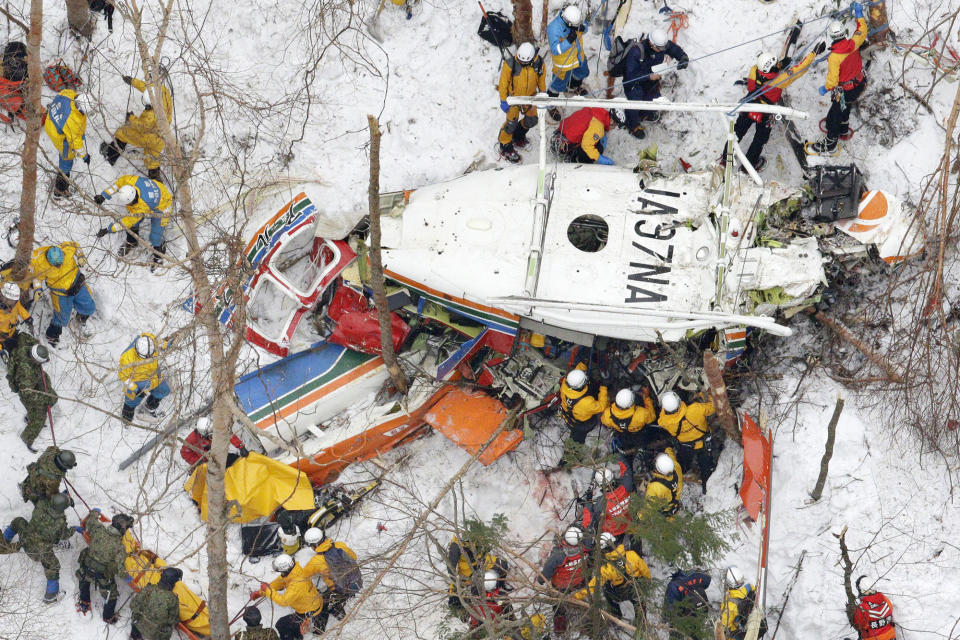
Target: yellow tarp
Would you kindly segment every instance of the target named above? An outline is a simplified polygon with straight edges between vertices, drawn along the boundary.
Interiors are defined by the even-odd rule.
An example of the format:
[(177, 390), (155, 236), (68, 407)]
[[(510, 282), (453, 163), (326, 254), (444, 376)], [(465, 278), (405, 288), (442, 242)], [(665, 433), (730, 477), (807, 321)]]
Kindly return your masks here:
[[(129, 530), (124, 535), (123, 542), (128, 555), (125, 561), (125, 567), (130, 577), (130, 587), (139, 592), (146, 584), (155, 584), (159, 581), (162, 569), (168, 564), (151, 551), (141, 548)], [(181, 581), (174, 586), (173, 593), (179, 598), (181, 623), (196, 635), (210, 636), (210, 625), (207, 607), (203, 600)]]
[[(248, 522), (260, 517), (271, 516), (281, 504), (287, 510), (305, 510), (314, 508), (314, 497), (311, 483), (306, 475), (294, 468), (252, 451), (247, 457), (241, 458), (228, 468), (225, 475), (225, 492), (229, 507), (229, 517), (240, 522)], [(202, 520), (207, 521), (206, 464), (200, 464), (183, 487), (200, 507)]]

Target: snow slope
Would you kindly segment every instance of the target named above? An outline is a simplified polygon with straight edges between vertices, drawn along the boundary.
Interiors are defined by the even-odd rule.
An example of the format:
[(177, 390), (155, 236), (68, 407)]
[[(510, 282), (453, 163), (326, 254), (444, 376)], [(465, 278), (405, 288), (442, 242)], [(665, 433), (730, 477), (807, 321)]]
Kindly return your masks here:
[[(883, 417), (857, 410), (874, 402), (848, 396), (826, 492), (818, 505), (804, 503), (815, 481), (837, 385), (811, 374), (793, 397), (802, 367), (791, 373), (789, 357), (803, 351), (801, 339), (783, 349), (785, 377), (778, 383), (779, 396), (762, 398), (776, 435), (775, 490), (768, 607), (780, 607), (800, 551), (808, 551), (778, 632), (782, 639), (853, 636), (845, 622), (835, 534), (848, 524), (851, 548), (872, 544), (857, 572), (883, 578), (878, 586), (893, 598), (896, 617), (909, 638), (948, 637), (960, 606), (960, 591), (952, 583), (960, 555), (953, 543), (960, 531), (943, 462), (887, 438)], [(242, 111), (226, 103), (227, 125), (208, 120), (214, 131), (202, 140), (207, 161), (196, 179), (198, 197), (207, 207), (223, 201), (221, 186), (237, 180), (227, 156), (239, 155), (250, 167), (323, 180), (331, 210), (364, 209), (367, 183), (366, 114), (378, 115), (384, 132), (381, 154), (381, 190), (410, 188), (459, 176), (472, 162), (495, 163), (495, 140), (503, 119), (493, 87), (499, 70), (497, 52), (474, 35), (480, 17), (475, 4), (450, 0), (424, 0), (409, 23), (389, 2), (380, 19), (388, 38), (382, 47), (360, 40), (376, 72), (364, 62), (327, 52), (317, 68), (308, 123), (286, 170), (277, 165), (278, 139), (299, 137), (298, 125), (244, 121)], [(181, 488), (186, 471), (174, 448), (162, 448), (122, 473), (116, 465), (151, 434), (104, 414), (119, 411), (121, 388), (114, 371), (118, 356), (140, 330), (165, 334), (190, 321), (178, 304), (188, 295), (188, 282), (174, 270), (149, 274), (142, 254), (137, 265), (118, 264), (113, 254), (120, 238), (94, 239), (99, 219), (50, 204), (45, 184), (38, 195), (38, 243), (78, 240), (89, 254), (88, 274), (98, 306), (94, 337), (81, 342), (68, 330), (48, 369), (61, 400), (54, 410), (58, 443), (77, 451), (80, 464), (70, 478), (91, 506), (140, 513), (135, 530), (145, 545), (185, 570), (185, 581), (200, 593), (206, 593), (202, 524)], [(190, 9), (203, 26), (202, 44), (211, 52), (210, 66), (237, 92), (255, 101), (269, 99), (273, 88), (302, 85), (298, 70), (308, 60), (304, 20), (287, 3), (192, 1)], [(831, 3), (784, 0), (773, 2), (697, 3), (679, 41), (694, 61), (664, 92), (678, 99), (730, 101), (742, 96), (732, 82), (744, 74), (762, 42), (715, 53), (767, 33), (762, 45), (775, 50), (794, 11), (809, 19)], [(488, 468), (472, 468), (463, 478), (455, 506), (487, 519), (500, 512), (509, 517), (511, 541), (525, 545), (562, 526), (574, 483), (584, 486), (586, 470), (546, 483), (536, 469), (556, 459), (559, 430), (553, 428)], [(409, 458), (391, 474), (389, 484), (333, 533), (353, 546), (368, 565), (368, 582), (421, 511), (469, 456), (437, 434), (406, 446)], [(435, 638), (443, 621), (446, 585), (434, 543), (419, 536), (343, 633), (344, 637)], [(849, 143), (850, 153), (873, 184), (891, 190), (909, 201), (917, 199), (923, 177), (932, 170), (953, 87), (944, 83), (931, 99), (935, 119), (907, 99), (890, 98), (885, 105), (898, 120), (892, 148), (879, 145), (880, 136), (867, 126)], [(123, 635), (126, 630), (106, 628), (95, 615), (82, 619), (72, 609), (78, 543), (59, 555), (67, 600), (49, 607), (38, 603), (44, 583), (40, 567), (22, 554), (0, 557), (0, 612), (0, 637), (92, 639)], [(91, 119), (88, 138), (94, 157), (89, 176), (83, 164), (74, 172), (81, 187), (97, 192), (130, 167), (108, 167), (94, 151), (132, 103), (119, 75), (137, 73), (131, 29), (118, 15), (115, 34), (107, 36), (102, 22), (95, 36), (101, 48), (84, 69), (88, 89), (103, 106)], [(716, 117), (667, 114), (642, 145), (658, 144), (663, 167), (674, 170), (677, 156), (704, 168), (718, 155), (724, 134)], [(31, 458), (18, 438), (23, 410), (15, 395), (0, 384), (0, 461), (9, 471), (0, 491), (0, 523), (28, 513), (15, 488)], [(166, 367), (176, 391), (166, 405), (195, 407), (209, 391), (202, 379), (204, 350), (186, 347), (171, 355)], [(702, 502), (695, 487), (688, 496), (712, 511), (734, 507), (740, 474), (739, 449), (729, 446)], [(231, 612), (240, 610), (252, 588), (270, 573), (267, 565), (242, 562), (237, 531), (230, 532)], [(794, 105), (812, 114), (799, 128), (813, 138), (827, 103), (815, 93), (825, 73), (822, 64), (789, 90)], [(168, 44), (180, 134), (199, 125), (198, 108), (175, 45)], [(780, 130), (768, 144), (766, 179), (795, 182), (800, 176)], [(19, 198), (19, 175), (14, 154), (0, 154), (3, 227), (12, 222)], [(57, 41), (66, 17), (60, 5), (47, 8), (43, 45), (48, 59), (75, 53)], [(758, 534), (730, 525), (736, 543), (730, 559), (752, 574)], [(880, 51), (864, 103), (892, 81), (902, 59)], [(658, 3), (636, 1), (626, 35), (648, 30), (659, 20)], [(610, 134), (610, 156), (629, 166), (639, 143), (618, 130)], [(894, 29), (907, 41), (927, 1), (910, 10), (891, 7)], [(535, 564), (549, 549), (546, 535), (525, 554)], [(42, 302), (34, 323), (42, 330), (50, 318), (49, 302)], [(8, 130), (1, 133), (4, 149), (15, 149), (22, 136)], [(430, 519), (439, 544), (447, 543), (441, 517)], [(443, 517), (453, 517), (455, 504), (448, 495), (437, 510)], [(510, 10), (507, 0), (488, 0), (487, 10)], [(251, 350), (243, 356), (245, 368), (265, 358)], [(350, 470), (345, 479), (365, 479), (367, 469)], [(183, 242), (174, 241), (172, 255), (183, 256)], [(595, 53), (599, 38), (590, 33), (586, 41)], [(286, 612), (262, 608), (268, 620)], [(761, 399), (747, 399), (746, 408), (754, 412)], [(377, 3), (367, 0), (361, 14), (368, 15)], [(36, 444), (46, 447), (50, 436), (45, 431)], [(923, 69), (909, 77), (924, 83)], [(669, 569), (653, 565), (656, 578)], [(27, 3), (10, 3), (15, 14)], [(551, 1), (551, 18), (562, 3)], [(41, 147), (52, 158), (48, 140)]]

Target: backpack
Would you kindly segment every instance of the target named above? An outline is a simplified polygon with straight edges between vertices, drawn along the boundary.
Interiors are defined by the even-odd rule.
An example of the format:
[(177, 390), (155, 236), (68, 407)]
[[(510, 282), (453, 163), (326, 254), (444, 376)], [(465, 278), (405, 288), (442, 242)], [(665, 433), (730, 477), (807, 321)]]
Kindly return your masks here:
[(45, 68), (43, 74), (43, 78), (46, 85), (52, 90), (58, 93), (62, 90), (67, 89), (74, 89), (80, 87), (83, 83), (70, 68), (61, 62), (50, 65)]
[(482, 19), (477, 33), (484, 40), (501, 48), (509, 46), (513, 44), (512, 35), (512, 21), (500, 12), (488, 12)]
[(334, 545), (330, 550), (323, 554), (330, 570), (330, 576), (339, 592), (348, 595), (355, 595), (359, 592), (363, 585), (362, 577), (357, 562), (346, 552)]
[(610, 50), (608, 57), (608, 75), (611, 77), (623, 77), (626, 71), (625, 67), (627, 56), (631, 49), (636, 48), (640, 51), (641, 59), (643, 58), (643, 49), (635, 38), (624, 41), (620, 36), (617, 36)]

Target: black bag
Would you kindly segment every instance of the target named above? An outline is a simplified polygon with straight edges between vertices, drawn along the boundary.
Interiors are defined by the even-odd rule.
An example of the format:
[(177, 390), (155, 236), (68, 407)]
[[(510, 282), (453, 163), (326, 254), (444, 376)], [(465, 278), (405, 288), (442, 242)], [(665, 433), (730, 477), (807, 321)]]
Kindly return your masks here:
[(241, 533), (242, 551), (245, 556), (249, 556), (251, 560), (265, 556), (270, 556), (278, 554), (283, 550), (279, 537), (280, 525), (274, 522), (264, 524), (241, 525)]
[(355, 595), (359, 592), (363, 585), (362, 577), (357, 562), (343, 550), (335, 546), (325, 553), (324, 556), (330, 571), (330, 575), (338, 591), (347, 595)]
[(20, 82), (26, 79), (27, 75), (27, 61), (26, 63), (27, 52), (25, 44), (18, 41), (7, 42), (3, 52), (2, 63), (3, 77), (14, 82)]
[[(627, 56), (631, 49), (639, 46), (636, 39), (630, 39), (625, 41), (619, 36), (617, 36), (612, 46), (608, 56), (608, 75), (611, 77), (623, 77), (625, 73), (625, 65)], [(640, 49), (642, 58), (643, 49)]]
[(501, 48), (513, 45), (512, 34), (512, 21), (500, 12), (488, 12), (486, 16), (482, 18), (478, 31), (478, 35), (484, 40)]

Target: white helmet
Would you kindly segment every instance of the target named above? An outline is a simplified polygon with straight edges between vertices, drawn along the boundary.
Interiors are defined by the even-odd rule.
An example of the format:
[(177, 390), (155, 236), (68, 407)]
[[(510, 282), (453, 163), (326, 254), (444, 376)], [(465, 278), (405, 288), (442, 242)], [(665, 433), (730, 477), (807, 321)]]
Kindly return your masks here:
[(90, 105), (88, 96), (82, 93), (78, 93), (73, 100), (74, 105), (80, 113), (86, 114)]
[(31, 356), (35, 362), (42, 364), (49, 361), (49, 350), (44, 345), (36, 344), (30, 349)]
[(622, 389), (615, 395), (615, 404), (622, 409), (626, 409), (633, 406), (635, 397), (631, 389)]
[(137, 196), (137, 190), (131, 185), (124, 185), (117, 191), (117, 201), (123, 205), (127, 205), (133, 202)]
[(827, 34), (830, 39), (834, 41), (846, 38), (847, 36), (847, 31), (845, 26), (842, 22), (835, 20), (830, 23), (827, 30)]
[(201, 436), (205, 437), (209, 437), (212, 431), (212, 422), (210, 418), (206, 416), (198, 417), (196, 424), (195, 429)]
[(730, 566), (725, 573), (725, 581), (727, 585), (736, 588), (742, 586), (744, 582), (744, 577), (741, 571), (735, 566)]
[(295, 563), (294, 559), (288, 554), (283, 553), (278, 555), (273, 559), (272, 564), (274, 570), (281, 573), (285, 573), (291, 570)]
[(490, 569), (485, 572), (484, 577), (484, 588), (486, 592), (494, 591), (501, 577), (497, 571)]
[(756, 62), (756, 66), (758, 70), (764, 73), (770, 73), (775, 67), (777, 63), (777, 58), (771, 53), (766, 51), (759, 54)]
[(9, 300), (16, 301), (20, 299), (20, 288), (16, 283), (10, 282), (5, 282), (0, 289), (0, 293), (5, 298)]
[(309, 546), (316, 546), (323, 542), (326, 538), (324, 530), (317, 527), (311, 527), (304, 533), (303, 538), (304, 542)]
[(516, 55), (517, 60), (524, 64), (532, 62), (536, 54), (536, 48), (531, 42), (524, 42), (518, 47)]
[(650, 32), (648, 38), (651, 44), (658, 48), (662, 48), (666, 46), (668, 41), (668, 36), (665, 30), (659, 28)]
[(154, 340), (150, 337), (145, 335), (140, 335), (135, 342), (135, 352), (142, 358), (147, 358), (152, 357), (155, 353), (156, 349)]
[(594, 475), (594, 484), (598, 487), (602, 487), (613, 484), (615, 477), (612, 470), (605, 468), (601, 468), (596, 471)]
[(601, 548), (606, 549), (611, 549), (615, 548), (616, 544), (616, 537), (611, 533), (606, 531), (601, 533), (599, 540)]
[(570, 547), (578, 546), (581, 542), (583, 537), (583, 533), (581, 529), (575, 526), (569, 526), (564, 533), (563, 538), (563, 543)]
[(567, 374), (566, 378), (566, 382), (569, 387), (574, 390), (579, 390), (585, 387), (587, 380), (587, 375), (582, 369), (574, 369)]
[(679, 396), (674, 391), (668, 391), (661, 395), (660, 400), (661, 409), (668, 413), (673, 413), (679, 410), (681, 403)]
[(673, 459), (667, 453), (659, 453), (655, 460), (655, 467), (657, 472), (663, 475), (669, 475), (674, 472), (675, 468)]
[(582, 11), (577, 5), (568, 5), (562, 10), (561, 15), (562, 19), (567, 26), (574, 28), (576, 28), (580, 26), (583, 20)]

